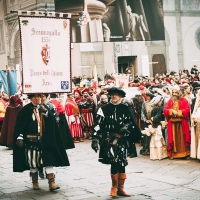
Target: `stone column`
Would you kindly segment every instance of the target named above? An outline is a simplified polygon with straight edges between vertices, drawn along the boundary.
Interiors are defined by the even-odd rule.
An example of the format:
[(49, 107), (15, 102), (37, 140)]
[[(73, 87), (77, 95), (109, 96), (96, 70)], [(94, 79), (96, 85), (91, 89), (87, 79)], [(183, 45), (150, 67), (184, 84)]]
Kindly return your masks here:
[(184, 63), (183, 50), (182, 33), (181, 15), (181, 1), (179, 0), (175, 0), (175, 10), (176, 24), (177, 40), (177, 48), (178, 52), (177, 50), (178, 60), (178, 68), (179, 70), (183, 70), (184, 68)]
[[(103, 36), (102, 23), (101, 19), (104, 14), (107, 10), (107, 4), (111, 1), (91, 0), (87, 0), (87, 8), (90, 18), (90, 20), (88, 24), (84, 26), (81, 26), (77, 28), (76, 29), (72, 28), (73, 41), (71, 42), (85, 42), (104, 41)], [(72, 13), (70, 12), (77, 13), (81, 13), (83, 10), (83, 6), (82, 1), (72, 1), (74, 0), (67, 1), (65, 0), (55, 1), (56, 12), (61, 12), (68, 13), (66, 12)], [(72, 19), (77, 21), (79, 17), (72, 17), (74, 18)]]
[(129, 25), (129, 21), (128, 16), (126, 12), (127, 2), (127, 0), (118, 0), (121, 10), (121, 12), (124, 17), (122, 18), (123, 20), (123, 24), (124, 32), (125, 36), (129, 34), (129, 29), (130, 29)]

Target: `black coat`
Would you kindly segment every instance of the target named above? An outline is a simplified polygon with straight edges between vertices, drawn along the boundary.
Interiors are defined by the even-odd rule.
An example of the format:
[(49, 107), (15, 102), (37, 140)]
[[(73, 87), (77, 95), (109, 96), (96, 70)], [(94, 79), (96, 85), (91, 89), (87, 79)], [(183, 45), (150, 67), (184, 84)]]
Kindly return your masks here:
[[(124, 101), (116, 106), (111, 103), (109, 103), (98, 110), (93, 134), (93, 138), (99, 139), (100, 148), (99, 155), (99, 161), (105, 164), (110, 164), (116, 162), (125, 167), (128, 163), (126, 157), (126, 149), (130, 150), (130, 145), (131, 145), (140, 139), (141, 135), (141, 131), (137, 125), (135, 118), (135, 114), (133, 108), (133, 104), (127, 101), (122, 100)], [(114, 148), (111, 144), (116, 138), (112, 135), (116, 133), (121, 134), (121, 137)], [(127, 131), (121, 133), (121, 130), (125, 128)], [(115, 153), (112, 154), (111, 147)], [(110, 142), (108, 142), (108, 137), (109, 139)]]
[[(70, 166), (69, 162), (60, 134), (55, 118), (47, 106), (45, 106), (48, 111), (48, 116), (44, 118), (44, 129), (42, 138), (41, 142), (42, 156), (43, 166), (57, 166), (55, 167), (62, 166)], [(26, 135), (32, 133), (37, 133), (38, 131), (38, 127), (37, 120), (33, 121), (32, 117), (33, 113), (33, 105), (34, 104), (30, 103), (23, 107), (19, 114), (17, 118), (14, 134), (13, 151), (13, 171), (16, 172), (22, 172), (29, 169), (29, 165), (28, 167), (26, 163), (25, 153), (25, 149), (23, 148), (20, 149), (16, 144), (17, 138), (18, 138), (20, 134), (22, 134), (24, 139), (24, 143), (26, 143)]]

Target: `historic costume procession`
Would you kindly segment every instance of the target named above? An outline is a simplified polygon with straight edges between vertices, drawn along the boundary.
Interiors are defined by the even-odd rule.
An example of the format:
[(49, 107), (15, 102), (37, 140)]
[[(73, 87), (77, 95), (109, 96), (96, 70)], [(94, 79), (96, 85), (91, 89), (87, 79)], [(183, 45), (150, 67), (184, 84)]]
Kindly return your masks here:
[[(152, 55), (152, 63), (150, 59), (151, 45), (170, 45), (169, 37), (161, 44), (167, 34), (164, 27), (163, 1), (99, 0), (94, 0), (69, 1), (56, 0), (50, 6), (45, 3), (41, 9), (29, 11), (21, 10), (13, 10), (15, 1), (9, 1), (11, 13), (18, 17), (19, 33), (16, 38), (12, 37), (12, 43), (19, 43), (17, 48), (13, 51), (9, 50), (8, 58), (12, 59), (14, 54), (21, 58), (16, 70), (9, 67), (15, 60), (10, 60), (5, 69), (0, 72), (0, 150), (12, 156), (12, 174), (5, 175), (0, 183), (0, 189), (6, 178), (20, 185), (21, 177), (26, 175), (25, 187), (27, 191), (39, 196), (42, 192), (46, 199), (57, 199), (55, 195), (59, 193), (63, 196), (59, 199), (71, 199), (66, 195), (71, 192), (75, 185), (77, 194), (72, 199), (91, 199), (96, 199), (92, 194), (97, 192), (98, 197), (108, 199), (108, 194), (112, 198), (130, 197), (139, 195), (140, 190), (146, 190), (154, 193), (154, 197), (145, 195), (144, 199), (161, 199), (154, 190), (158, 186), (153, 184), (153, 180), (164, 182), (160, 179), (167, 179), (166, 186), (171, 180), (174, 191), (187, 189), (189, 182), (193, 182), (196, 191), (196, 180), (178, 181), (176, 176), (170, 179), (168, 171), (176, 173), (182, 170), (181, 167), (190, 168), (189, 161), (198, 165), (200, 158), (200, 71), (196, 64), (190, 67), (191, 71), (185, 69), (177, 71), (168, 66), (165, 71), (163, 66), (172, 62), (159, 54)], [(132, 44), (142, 41), (141, 50), (144, 45), (149, 55), (137, 56), (135, 52), (141, 51)], [(156, 165), (160, 167), (164, 162), (170, 162), (166, 169), (162, 169), (154, 176), (153, 172)], [(4, 46), (1, 42), (3, 26), (0, 19), (0, 57), (4, 52)], [(147, 175), (150, 187), (145, 189), (145, 184), (139, 181)], [(12, 31), (12, 17), (6, 16), (10, 26), (6, 32)], [(199, 176), (199, 167), (196, 167), (190, 176)], [(85, 191), (82, 188), (83, 180), (87, 187), (95, 190), (91, 193), (89, 190)], [(178, 45), (179, 60), (183, 59), (182, 49)], [(199, 49), (200, 29), (195, 34)], [(92, 162), (95, 162), (95, 172), (91, 172)], [(4, 199), (18, 199), (17, 194)], [(113, 52), (107, 53), (106, 48), (110, 49), (111, 41)], [(106, 197), (100, 196), (102, 191), (106, 192)], [(129, 50), (132, 56), (124, 56)], [(30, 195), (24, 198), (38, 199)], [(59, 12), (48, 11), (49, 7)], [(100, 182), (96, 181), (96, 176), (100, 176)], [(113, 27), (118, 26), (119, 34)], [(167, 13), (171, 16), (171, 6)], [(136, 194), (130, 192), (133, 187)], [(0, 199), (4, 192), (0, 190)], [(103, 47), (102, 42), (109, 42)], [(176, 12), (178, 2), (174, 5)], [(160, 52), (168, 52), (163, 48)], [(151, 166), (151, 170), (147, 169), (147, 165)], [(182, 21), (176, 18), (176, 23)], [(196, 2), (195, 9), (200, 3)], [(185, 16), (184, 12), (180, 13)]]
[[(198, 135), (199, 129), (199, 95), (200, 81), (196, 80), (182, 84), (170, 84), (173, 80), (173, 75), (163, 75), (163, 82), (156, 83), (159, 78), (154, 76), (154, 82), (151, 82), (151, 77), (136, 77), (132, 82), (132, 87), (130, 87), (130, 83), (126, 86), (118, 87), (109, 85), (110, 80), (115, 80), (114, 75), (109, 77), (111, 79), (99, 82), (94, 91), (89, 87), (81, 87), (75, 78), (71, 79), (76, 85), (72, 91), (64, 95), (58, 93), (28, 94), (17, 94), (10, 97), (4, 104), (2, 111), (6, 113), (3, 120), (0, 138), (0, 145), (13, 148), (13, 172), (22, 172), (29, 169), (32, 180), (32, 188), (36, 190), (40, 189), (38, 178), (48, 178), (49, 190), (53, 191), (60, 188), (55, 182), (55, 176), (54, 167), (69, 166), (69, 162), (66, 150), (75, 148), (75, 143), (77, 143), (91, 140), (91, 147), (95, 152), (99, 152), (99, 162), (110, 165), (111, 187), (110, 194), (112, 197), (121, 196), (130, 196), (125, 190), (125, 179), (127, 179), (126, 168), (128, 164), (128, 159), (133, 159), (138, 156), (148, 156), (152, 161), (167, 159), (199, 159), (200, 152)], [(138, 83), (138, 79), (140, 83), (135, 87), (134, 81)], [(95, 105), (94, 96), (98, 104)], [(144, 84), (148, 80), (148, 84)]]

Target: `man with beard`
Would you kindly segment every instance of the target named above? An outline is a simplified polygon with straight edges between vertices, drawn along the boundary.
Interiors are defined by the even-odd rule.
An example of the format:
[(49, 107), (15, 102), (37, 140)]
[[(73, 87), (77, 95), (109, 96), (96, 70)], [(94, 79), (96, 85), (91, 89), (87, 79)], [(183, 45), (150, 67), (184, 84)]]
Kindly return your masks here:
[(97, 97), (93, 90), (93, 87), (89, 87), (89, 95), (93, 100), (96, 107), (97, 105)]
[(100, 145), (99, 162), (102, 162), (104, 164), (111, 164), (111, 173), (112, 187), (110, 193), (112, 197), (116, 197), (117, 195), (124, 196), (130, 196), (124, 190), (124, 185), (126, 177), (125, 168), (128, 164), (127, 157), (127, 151), (130, 144), (140, 140), (140, 135), (141, 133), (138, 127), (133, 113), (129, 105), (125, 100), (123, 103), (122, 99), (126, 94), (123, 90), (119, 88), (114, 87), (108, 90), (108, 91), (111, 96), (111, 101), (106, 105), (100, 108), (97, 112), (97, 116), (92, 136), (93, 138), (91, 146), (94, 151), (97, 152), (99, 148), (98, 149), (98, 144)]
[(85, 136), (84, 139), (91, 139), (93, 138), (89, 137), (89, 132), (92, 132), (92, 129), (94, 124), (94, 120), (95, 108), (94, 100), (89, 96), (89, 89), (87, 88), (83, 90), (82, 93), (83, 96), (81, 100), (77, 103), (80, 110), (81, 116), (81, 123), (83, 128), (85, 132)]
[(189, 125), (190, 107), (188, 101), (183, 97), (181, 97), (180, 90), (178, 86), (174, 86), (173, 90), (172, 91), (172, 97), (168, 102), (164, 110), (164, 114), (167, 120), (168, 124), (168, 154), (170, 158), (170, 159), (188, 157), (190, 154), (190, 147), (191, 139), (190, 134)]
[(46, 105), (40, 105), (41, 101), (41, 97), (40, 94), (29, 94), (28, 97), (32, 102), (24, 106), (19, 113), (17, 118), (16, 123), (14, 134), (13, 151), (13, 172), (22, 172), (30, 169), (30, 174), (32, 178), (33, 187), (34, 191), (40, 189), (38, 182), (38, 169), (45, 167), (48, 180), (49, 184), (49, 190), (52, 191), (61, 188), (55, 184), (55, 177), (53, 167), (65, 166), (69, 166), (69, 161), (61, 139), (58, 127), (54, 117), (49, 109)]

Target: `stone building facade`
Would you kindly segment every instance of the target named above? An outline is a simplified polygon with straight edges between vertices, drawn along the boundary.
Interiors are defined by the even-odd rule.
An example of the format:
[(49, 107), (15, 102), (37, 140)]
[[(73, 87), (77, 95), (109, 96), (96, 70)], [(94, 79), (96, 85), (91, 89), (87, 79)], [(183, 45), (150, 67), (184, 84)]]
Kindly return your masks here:
[[(96, 30), (96, 35), (91, 35), (91, 38), (100, 38), (98, 43), (73, 43), (72, 48), (72, 76), (84, 75), (91, 76), (93, 75), (94, 58), (96, 60), (98, 76), (102, 77), (106, 72), (113, 73), (113, 65), (116, 72), (121, 72), (122, 67), (118, 57), (136, 57), (137, 62), (133, 61), (121, 63), (132, 69), (133, 74), (146, 75), (154, 75), (157, 73), (163, 73), (172, 70), (179, 71), (177, 70), (189, 69), (195, 64), (200, 70), (200, 61), (199, 57), (200, 53), (200, 0), (163, 0), (165, 35), (165, 40), (156, 41), (110, 42), (102, 42), (102, 35), (97, 31), (101, 29), (102, 20), (101, 16), (105, 11), (106, 5), (115, 1), (111, 0), (97, 0), (99, 1), (89, 0), (89, 2), (96, 3), (101, 6), (100, 11), (91, 13), (92, 19), (89, 25), (87, 25)], [(55, 11), (55, 4), (54, 0), (2, 0), (0, 3), (0, 69), (5, 69), (6, 65), (8, 65), (10, 69), (16, 69), (16, 65), (21, 67), (20, 54), (21, 50), (20, 43), (20, 39), (18, 21), (16, 13), (10, 13), (11, 10), (42, 10)], [(85, 32), (89, 30), (84, 27), (77, 27), (80, 31)], [(87, 42), (89, 38), (83, 38), (83, 42)], [(157, 0), (159, 4), (161, 0)]]

